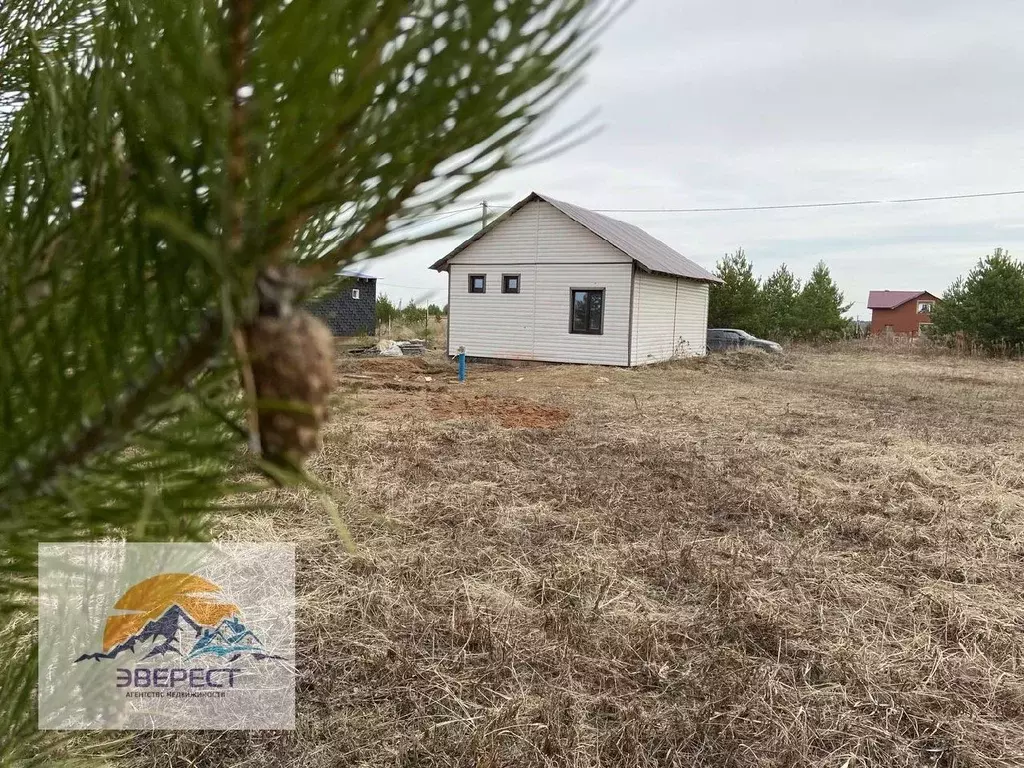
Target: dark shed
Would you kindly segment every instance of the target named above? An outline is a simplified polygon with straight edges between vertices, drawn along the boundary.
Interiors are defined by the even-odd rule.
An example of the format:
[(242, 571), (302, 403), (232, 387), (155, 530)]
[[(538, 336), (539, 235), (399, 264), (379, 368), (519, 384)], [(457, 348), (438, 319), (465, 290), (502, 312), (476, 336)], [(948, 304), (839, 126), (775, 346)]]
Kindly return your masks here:
[(308, 304), (307, 309), (326, 323), (335, 336), (373, 335), (376, 330), (376, 286), (377, 278), (368, 274), (344, 268), (338, 274), (344, 277), (335, 292)]

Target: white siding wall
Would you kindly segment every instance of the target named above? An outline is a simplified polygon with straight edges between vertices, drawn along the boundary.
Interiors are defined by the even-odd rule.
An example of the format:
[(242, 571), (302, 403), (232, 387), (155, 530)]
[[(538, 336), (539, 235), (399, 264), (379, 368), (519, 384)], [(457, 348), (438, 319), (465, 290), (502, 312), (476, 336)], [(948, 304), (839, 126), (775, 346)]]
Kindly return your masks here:
[(631, 260), (626, 255), (543, 201), (535, 201), (528, 204), (454, 257), (452, 263), (461, 265), (472, 264), (574, 263), (578, 264), (607, 263), (630, 264)]
[(638, 269), (635, 277), (632, 334), (632, 365), (639, 365), (666, 360), (674, 356), (705, 355), (708, 290), (707, 284), (673, 277), (651, 274)]
[(677, 283), (675, 278), (653, 275), (638, 268), (635, 276), (633, 314), (633, 336), (632, 365), (640, 365), (669, 359), (673, 356), (674, 340), (675, 310)]
[[(616, 365), (627, 365), (630, 291), (632, 261), (622, 253), (547, 204), (539, 201), (530, 203), (453, 258), (449, 268), (449, 353), (454, 355), (461, 345), (470, 356)], [(605, 288), (603, 335), (570, 334), (570, 292), (571, 288)], [(501, 294), (502, 274), (521, 274), (520, 294)], [(469, 274), (487, 274), (485, 294), (471, 294), (468, 290)]]
[(679, 279), (676, 301), (676, 318), (674, 334), (677, 342), (677, 353), (687, 355), (706, 355), (707, 322), (709, 287), (708, 283)]

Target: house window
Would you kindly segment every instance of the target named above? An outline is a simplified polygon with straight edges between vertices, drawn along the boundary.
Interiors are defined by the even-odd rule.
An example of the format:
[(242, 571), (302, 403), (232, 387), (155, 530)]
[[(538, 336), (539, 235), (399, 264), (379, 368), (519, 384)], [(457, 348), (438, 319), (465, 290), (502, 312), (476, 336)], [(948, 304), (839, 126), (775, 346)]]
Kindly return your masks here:
[(571, 317), (570, 332), (584, 334), (603, 334), (604, 289), (571, 289)]
[(511, 294), (518, 294), (520, 291), (520, 275), (516, 274), (506, 274), (502, 276), (502, 293)]
[(918, 301), (918, 313), (931, 313), (933, 310), (934, 302), (930, 301)]
[(469, 293), (486, 293), (486, 275), (478, 275), (469, 275)]
[(360, 290), (357, 288), (353, 288), (351, 291), (351, 296), (353, 300), (359, 300), (360, 296)]
[(919, 323), (919, 331), (920, 335), (925, 336), (929, 335), (932, 331), (933, 323)]

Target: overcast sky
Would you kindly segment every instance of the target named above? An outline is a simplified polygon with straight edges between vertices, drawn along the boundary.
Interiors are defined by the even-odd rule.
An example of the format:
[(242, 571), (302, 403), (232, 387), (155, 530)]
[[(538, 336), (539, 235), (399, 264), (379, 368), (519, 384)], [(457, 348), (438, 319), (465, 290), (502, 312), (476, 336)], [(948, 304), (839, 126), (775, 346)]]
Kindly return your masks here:
[[(1019, 0), (638, 0), (606, 33), (580, 91), (557, 113), (557, 124), (596, 108), (603, 132), (589, 142), (543, 164), (511, 171), (491, 182), (477, 197), (506, 206), (534, 190), (589, 208), (678, 208), (764, 205), (978, 193), (1024, 189), (1024, 48), (1020, 43), (1024, 6)], [(873, 289), (940, 291), (997, 245), (1024, 256), (1024, 195), (988, 199), (845, 208), (718, 213), (609, 213), (636, 224), (708, 269), (725, 253), (742, 246), (764, 277), (784, 262), (803, 278), (818, 260), (825, 260), (853, 308), (850, 315), (867, 317), (866, 294)], [(447, 277), (428, 271), (428, 265), (455, 245), (459, 239), (423, 245), (372, 263), (365, 269), (380, 277), (379, 291), (406, 301), (430, 296), (443, 305)]]

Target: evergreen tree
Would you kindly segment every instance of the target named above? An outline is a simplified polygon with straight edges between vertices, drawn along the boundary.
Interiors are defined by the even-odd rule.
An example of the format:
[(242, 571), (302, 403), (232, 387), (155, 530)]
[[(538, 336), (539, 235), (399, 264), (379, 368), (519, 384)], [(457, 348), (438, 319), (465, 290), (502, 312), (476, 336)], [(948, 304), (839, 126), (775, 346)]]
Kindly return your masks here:
[(255, 278), (273, 265), (295, 265), (315, 285), (355, 259), (453, 232), (454, 227), (425, 232), (415, 221), (450, 206), (520, 158), (538, 120), (573, 85), (605, 6), (601, 0), (43, 0), (3, 0), (0, 4), (0, 400), (0, 518), (0, 595), (7, 620), (0, 632), (0, 764), (52, 766), (71, 759), (54, 732), (37, 732), (32, 698), (36, 674), (31, 638), (36, 542), (121, 538), (160, 540), (204, 538), (209, 514), (223, 508), (239, 477), (267, 467), (241, 449), (247, 439), (240, 395), (238, 329), (256, 314)]
[(414, 299), (401, 310), (401, 318), (404, 323), (415, 326), (423, 326), (427, 314), (426, 309), (418, 306)]
[(376, 298), (376, 316), (378, 324), (386, 324), (392, 322), (397, 318), (399, 313), (397, 308), (386, 294), (382, 293)]
[(760, 306), (760, 284), (753, 274), (752, 264), (748, 261), (742, 247), (733, 254), (727, 254), (717, 265), (716, 274), (724, 283), (711, 285), (709, 296), (708, 326), (714, 328), (728, 327), (745, 330), (752, 334), (757, 335), (762, 332), (761, 324), (763, 313)]
[(819, 262), (813, 270), (810, 279), (804, 284), (796, 303), (796, 334), (803, 339), (819, 339), (838, 338), (848, 331), (849, 321), (842, 316), (853, 304), (845, 304), (843, 295), (833, 280), (829, 270), (824, 262)]
[(981, 259), (966, 277), (958, 278), (943, 295), (941, 302), (937, 303), (932, 313), (933, 330), (938, 334), (950, 336), (959, 333), (992, 351), (1024, 345), (1024, 262), (1013, 259), (1009, 253), (998, 247), (994, 253)]
[(793, 275), (786, 265), (782, 264), (761, 286), (761, 303), (763, 314), (762, 327), (767, 337), (776, 340), (788, 340), (793, 338), (797, 330), (797, 307), (801, 290), (800, 280)]

